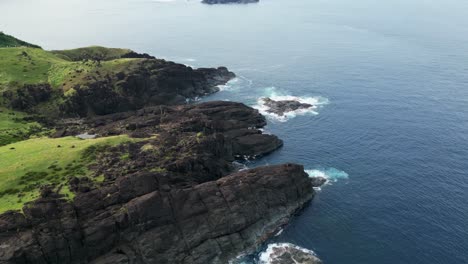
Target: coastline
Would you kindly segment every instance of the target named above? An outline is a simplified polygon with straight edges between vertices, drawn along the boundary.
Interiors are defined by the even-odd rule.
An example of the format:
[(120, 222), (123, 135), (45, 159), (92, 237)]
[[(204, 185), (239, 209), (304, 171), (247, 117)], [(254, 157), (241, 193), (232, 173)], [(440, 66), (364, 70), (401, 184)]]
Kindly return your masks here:
[[(232, 162), (244, 157), (258, 158), (268, 154), (282, 146), (283, 142), (274, 135), (263, 134), (260, 129), (266, 125), (266, 119), (256, 110), (239, 103), (215, 101), (196, 104), (180, 104), (188, 98), (216, 92), (213, 88), (226, 83), (235, 76), (224, 67), (213, 69), (196, 69), (157, 59), (148, 55), (129, 52), (115, 57), (97, 57), (79, 50), (78, 57), (73, 57), (78, 51), (64, 51), (73, 64), (86, 63), (97, 69), (86, 75), (102, 72), (103, 64), (117, 60), (137, 62), (131, 72), (123, 73), (112, 70), (104, 80), (97, 78), (85, 79), (86, 86), (74, 86), (75, 91), (69, 98), (70, 90), (63, 89), (64, 97), (71, 103), (50, 112), (47, 126), (54, 128), (53, 141), (85, 134), (94, 136), (83, 141), (100, 139), (120, 135), (128, 135), (131, 139), (113, 146), (97, 146), (84, 152), (83, 160), (91, 161), (81, 166), (92, 174), (84, 176), (76, 175), (66, 167), (62, 177), (65, 181), (40, 185), (40, 196), (25, 204), (21, 211), (10, 211), (0, 214), (0, 244), (4, 250), (0, 256), (0, 261), (9, 262), (59, 263), (63, 262), (78, 263), (85, 260), (94, 263), (133, 263), (145, 262), (170, 263), (222, 263), (236, 256), (241, 252), (253, 252), (256, 247), (273, 235), (313, 198), (315, 186), (301, 165), (289, 164), (267, 166), (235, 172)], [(21, 104), (15, 103), (22, 95), (15, 90), (7, 91), (7, 106), (18, 110), (32, 106), (33, 111), (56, 99), (61, 91), (44, 84), (18, 86), (30, 95), (37, 94)], [(119, 93), (126, 98), (131, 94), (140, 109), (128, 111), (133, 106), (120, 100)], [(20, 142), (3, 146), (14, 155), (21, 150)], [(21, 51), (24, 57), (35, 60), (34, 53), (43, 51), (35, 48)], [(111, 90), (115, 78), (110, 74), (115, 74), (117, 82), (123, 89)], [(177, 98), (164, 100), (171, 105), (159, 105), (161, 98)], [(64, 188), (70, 191), (72, 197), (63, 194)], [(146, 70), (151, 69), (159, 69), (155, 75)], [(53, 170), (62, 171), (60, 167), (50, 165)], [(146, 80), (143, 87), (140, 80)]]

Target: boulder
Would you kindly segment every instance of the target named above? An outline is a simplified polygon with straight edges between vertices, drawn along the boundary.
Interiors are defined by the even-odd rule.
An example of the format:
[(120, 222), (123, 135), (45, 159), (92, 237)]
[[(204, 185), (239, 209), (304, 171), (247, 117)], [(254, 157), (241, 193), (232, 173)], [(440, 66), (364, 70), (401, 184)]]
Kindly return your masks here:
[(307, 109), (313, 107), (313, 105), (306, 103), (302, 103), (296, 100), (282, 100), (276, 101), (269, 98), (262, 98), (264, 105), (268, 107), (267, 112), (275, 114), (281, 116), (288, 112), (295, 111), (301, 109)]

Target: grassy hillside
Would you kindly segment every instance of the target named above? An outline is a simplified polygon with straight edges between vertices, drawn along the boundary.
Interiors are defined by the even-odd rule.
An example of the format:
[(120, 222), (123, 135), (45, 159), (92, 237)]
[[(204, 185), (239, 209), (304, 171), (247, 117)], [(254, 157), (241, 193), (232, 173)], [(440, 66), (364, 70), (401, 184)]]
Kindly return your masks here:
[(125, 55), (132, 52), (130, 49), (109, 48), (98, 46), (92, 46), (90, 47), (80, 48), (68, 50), (60, 50), (50, 51), (53, 53), (61, 56), (67, 59), (72, 61), (91, 60), (102, 60), (100, 61), (112, 60), (121, 58)]
[(63, 59), (50, 52), (40, 49), (24, 47), (17, 47), (13, 48), (0, 48), (0, 90), (16, 87), (23, 84), (27, 84), (48, 83), (49, 75), (51, 67), (58, 64), (65, 64), (70, 62)]
[[(25, 42), (0, 32), (0, 214), (8, 210), (21, 209), (25, 203), (36, 199), (39, 195), (41, 186), (52, 185), (60, 192), (72, 198), (73, 194), (68, 188), (69, 178), (91, 175), (88, 167), (93, 161), (89, 157), (102, 146), (115, 145), (134, 140), (125, 135), (94, 139), (83, 140), (73, 137), (57, 138), (53, 139), (45, 137), (53, 131), (32, 120), (27, 112), (35, 112), (47, 116), (51, 113), (59, 113), (64, 102), (75, 95), (77, 87), (84, 86), (91, 82), (98, 82), (129, 71), (143, 59), (139, 58), (124, 58), (134, 53), (127, 49), (114, 49), (95, 46), (70, 50), (56, 51), (46, 51), (37, 46)], [(26, 112), (15, 111), (11, 109), (21, 109)]]
[(0, 147), (0, 213), (10, 210), (21, 209), (25, 202), (31, 201), (37, 198), (39, 194), (40, 186), (47, 184), (53, 184), (58, 186), (62, 185), (61, 193), (68, 194), (70, 198), (74, 195), (68, 189), (66, 182), (73, 176), (85, 176), (90, 174), (87, 168), (91, 161), (89, 158), (91, 147), (96, 147), (108, 145), (117, 145), (131, 140), (127, 135), (84, 140), (73, 137), (69, 137), (53, 139), (49, 138), (39, 138), (23, 141)]
[(15, 48), (0, 48), (0, 88), (9, 89), (25, 84), (49, 83), (56, 88), (67, 83), (69, 87), (82, 82), (82, 77), (87, 77), (98, 78), (103, 76), (108, 73), (113, 73), (123, 70), (133, 62), (141, 59), (134, 59), (126, 58), (106, 60), (100, 62), (93, 60), (81, 60), (76, 58), (91, 56), (95, 56), (90, 54), (96, 54), (99, 50), (101, 58), (112, 58), (126, 53), (130, 50), (118, 49), (110, 49), (99, 47), (82, 48), (73, 50), (56, 51), (52, 52), (39, 49), (23, 47)]
[(27, 121), (23, 118), (27, 117), (27, 114), (2, 108), (0, 108), (0, 146), (2, 146), (19, 141), (23, 140), (28, 139), (32, 136), (43, 136), (47, 135), (50, 131), (49, 129), (45, 128), (40, 124), (36, 122), (32, 121)]
[(40, 48), (40, 46), (34, 45), (18, 39), (12, 36), (5, 34), (2, 32), (0, 32), (0, 47), (18, 47), (23, 46), (27, 47)]
[[(59, 51), (46, 51), (41, 49), (26, 47), (14, 47), (12, 48), (0, 48), (0, 96), (0, 106), (52, 116), (57, 116), (61, 111), (64, 105), (73, 105), (73, 97), (77, 87), (85, 87), (90, 83), (108, 82), (112, 78), (115, 83), (117, 74), (124, 74), (135, 69), (143, 59), (139, 58), (119, 58), (131, 51), (124, 49), (109, 49), (101, 47), (93, 47)], [(86, 59), (91, 56), (96, 59)], [(28, 85), (37, 87), (24, 87)]]

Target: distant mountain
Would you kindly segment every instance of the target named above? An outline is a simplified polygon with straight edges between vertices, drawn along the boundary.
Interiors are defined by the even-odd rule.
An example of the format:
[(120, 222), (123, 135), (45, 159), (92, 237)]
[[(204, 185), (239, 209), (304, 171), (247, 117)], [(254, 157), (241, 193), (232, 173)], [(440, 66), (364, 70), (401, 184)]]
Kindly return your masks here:
[(235, 3), (242, 4), (253, 3), (257, 3), (260, 1), (258, 0), (203, 0), (202, 3), (209, 4), (231, 4)]

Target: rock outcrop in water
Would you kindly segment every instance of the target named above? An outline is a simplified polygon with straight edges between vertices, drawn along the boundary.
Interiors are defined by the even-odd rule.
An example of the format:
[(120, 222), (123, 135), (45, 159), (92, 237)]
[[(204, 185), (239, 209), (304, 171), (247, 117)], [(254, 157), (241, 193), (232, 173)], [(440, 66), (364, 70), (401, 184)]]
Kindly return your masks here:
[(240, 4), (257, 3), (260, 1), (258, 0), (203, 0), (202, 3), (209, 4), (235, 4), (233, 3)]
[(313, 105), (306, 103), (302, 103), (298, 101), (294, 100), (273, 100), (267, 97), (268, 98), (262, 98), (261, 100), (263, 101), (264, 105), (268, 107), (267, 112), (275, 114), (281, 116), (288, 112), (295, 111), (301, 109), (307, 109), (313, 107)]
[[(263, 134), (258, 129), (266, 124), (265, 119), (255, 110), (240, 103), (224, 102), (210, 102), (197, 105), (163, 106), (81, 120), (69, 120), (61, 125), (60, 136), (87, 132), (101, 136), (127, 133), (143, 140), (103, 150), (95, 158), (97, 162), (91, 169), (95, 172), (95, 176), (104, 175), (105, 181), (98, 185), (85, 178), (76, 178), (69, 183), (77, 195), (71, 202), (45, 188), (40, 199), (27, 204), (23, 209), (24, 213), (10, 212), (0, 215), (0, 263), (223, 263), (240, 252), (251, 250), (269, 237), (314, 196), (313, 184), (301, 165), (289, 164), (261, 167), (233, 173), (232, 161), (237, 157), (264, 155), (281, 146), (282, 142), (276, 136)], [(123, 153), (127, 153), (128, 159), (118, 159)]]
[(259, 264), (322, 264), (322, 261), (317, 257), (313, 251), (305, 249), (289, 243), (280, 243), (278, 244), (273, 244), (269, 245), (267, 249), (260, 255), (260, 259)]

